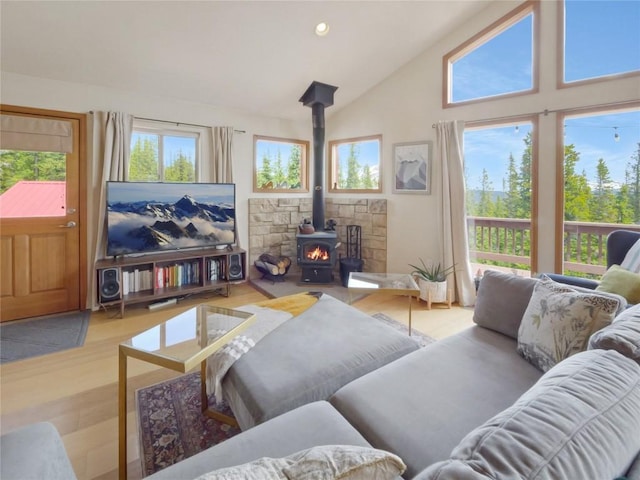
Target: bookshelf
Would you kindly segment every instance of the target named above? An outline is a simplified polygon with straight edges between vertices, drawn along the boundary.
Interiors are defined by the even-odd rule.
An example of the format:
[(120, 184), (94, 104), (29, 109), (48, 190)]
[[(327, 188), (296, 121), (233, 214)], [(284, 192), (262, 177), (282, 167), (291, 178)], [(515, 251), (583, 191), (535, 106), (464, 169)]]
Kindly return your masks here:
[(229, 295), (231, 285), (246, 282), (246, 251), (238, 248), (226, 248), (222, 250), (214, 248), (188, 251), (176, 251), (136, 256), (125, 256), (98, 260), (95, 267), (98, 280), (98, 301), (101, 306), (119, 306), (123, 318), (126, 305), (155, 302), (161, 300), (202, 292), (220, 290), (226, 291), (225, 296)]

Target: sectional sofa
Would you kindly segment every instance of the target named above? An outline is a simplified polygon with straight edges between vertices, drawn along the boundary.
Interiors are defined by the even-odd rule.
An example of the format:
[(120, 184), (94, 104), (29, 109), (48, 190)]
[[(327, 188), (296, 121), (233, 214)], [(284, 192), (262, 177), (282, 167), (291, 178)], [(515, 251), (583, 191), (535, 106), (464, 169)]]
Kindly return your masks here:
[[(310, 402), (259, 424), (222, 443), (148, 477), (154, 480), (184, 478), (249, 478), (263, 467), (265, 456), (283, 469), (264, 478), (335, 478), (318, 476), (319, 463), (312, 464), (316, 476), (290, 477), (287, 472), (313, 447), (350, 445), (379, 455), (361, 469), (350, 464), (339, 478), (396, 478), (400, 473), (404, 479), (601, 479), (628, 478), (640, 480), (640, 306), (629, 307), (616, 297), (583, 300), (582, 293), (549, 286), (549, 282), (487, 271), (480, 285), (474, 316), (475, 325), (460, 333), (407, 354), (344, 385), (326, 400)], [(615, 303), (614, 322), (607, 326), (592, 324), (578, 349), (551, 367), (523, 347), (524, 321), (533, 318), (533, 325), (538, 325), (546, 310), (564, 310), (581, 304), (600, 323), (601, 313)], [(550, 298), (539, 299), (544, 285), (569, 302), (559, 307)], [(569, 317), (568, 329), (586, 328), (577, 315)], [(558, 348), (546, 353), (556, 355)], [(380, 458), (380, 452), (392, 452)]]

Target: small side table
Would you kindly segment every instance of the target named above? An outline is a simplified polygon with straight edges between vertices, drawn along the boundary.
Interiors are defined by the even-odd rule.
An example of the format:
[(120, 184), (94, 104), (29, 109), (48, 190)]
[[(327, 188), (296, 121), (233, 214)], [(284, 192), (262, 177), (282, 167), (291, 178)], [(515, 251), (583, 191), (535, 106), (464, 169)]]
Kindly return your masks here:
[(420, 289), (411, 275), (407, 274), (380, 273), (358, 272), (350, 272), (347, 284), (351, 304), (351, 294), (354, 292), (361, 292), (370, 294), (375, 293), (383, 293), (393, 295), (405, 295), (409, 297), (409, 320), (408, 325), (409, 335), (411, 335), (412, 329), (412, 297), (418, 298), (420, 294)]
[[(123, 480), (127, 479), (127, 357), (133, 358), (184, 373), (199, 365), (201, 370), (201, 382), (202, 410), (206, 415), (228, 423), (236, 422), (233, 418), (208, 409), (208, 400), (206, 392), (206, 359), (253, 323), (256, 318), (254, 314), (231, 309), (221, 308), (203, 304), (195, 307), (131, 338), (119, 344), (119, 478)], [(214, 330), (226, 332), (209, 344), (209, 332)]]

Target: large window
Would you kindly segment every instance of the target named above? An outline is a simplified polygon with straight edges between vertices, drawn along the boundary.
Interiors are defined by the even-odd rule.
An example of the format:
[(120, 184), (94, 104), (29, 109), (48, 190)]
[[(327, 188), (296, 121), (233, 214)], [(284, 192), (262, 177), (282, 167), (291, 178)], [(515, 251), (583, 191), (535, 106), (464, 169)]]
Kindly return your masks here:
[(536, 31), (537, 3), (527, 2), (483, 31), (444, 56), (443, 63), (444, 84), (447, 89), (444, 100), (444, 106), (485, 99), (498, 96), (527, 93), (537, 91), (537, 80)]
[(534, 238), (532, 225), (533, 195), (535, 182), (534, 130), (532, 120), (526, 120), (502, 125), (490, 125), (467, 128), (464, 135), (466, 200), (469, 233), (470, 256), (475, 269), (483, 270), (485, 265), (501, 267), (509, 271), (520, 271), (525, 275), (531, 270)]
[(330, 141), (329, 146), (330, 165), (329, 170), (329, 192), (338, 192), (369, 193), (382, 191), (381, 180), (381, 151), (382, 135)]
[(131, 151), (129, 171), (129, 180), (133, 181), (166, 182), (193, 182), (198, 180), (199, 142), (200, 132), (162, 129), (134, 125), (131, 142)]
[(562, 237), (562, 266), (563, 272), (578, 276), (601, 276), (606, 267), (606, 238), (613, 229), (622, 228), (640, 231), (640, 137), (640, 107), (628, 110), (600, 111), (577, 115), (568, 115), (561, 118), (564, 135), (564, 143), (562, 161), (562, 196), (563, 200)]
[(564, 30), (559, 33), (560, 38), (564, 38), (564, 47), (561, 51), (563, 62), (560, 83), (568, 83), (640, 71), (640, 4), (637, 0), (623, 1), (606, 0), (602, 1), (566, 0), (559, 3), (560, 13)]

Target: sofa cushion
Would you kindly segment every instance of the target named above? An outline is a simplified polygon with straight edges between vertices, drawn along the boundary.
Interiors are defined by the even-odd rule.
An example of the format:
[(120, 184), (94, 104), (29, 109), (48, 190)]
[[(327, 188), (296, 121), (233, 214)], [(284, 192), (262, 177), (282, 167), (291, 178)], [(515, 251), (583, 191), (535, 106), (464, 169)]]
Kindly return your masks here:
[(432, 465), (415, 480), (501, 478), (538, 479), (546, 478), (569, 479), (611, 479), (626, 474), (640, 449), (640, 366), (615, 351), (608, 350), (592, 350), (575, 355), (555, 366), (511, 406), (468, 434), (451, 453), (451, 460)]
[(536, 284), (518, 331), (518, 351), (524, 358), (543, 371), (547, 371), (557, 363), (570, 356), (586, 349), (589, 338), (592, 333), (611, 323), (621, 304), (619, 300), (593, 292), (579, 292), (572, 288), (555, 282), (549, 279), (543, 279)]
[(191, 457), (147, 477), (150, 480), (185, 478), (195, 478), (213, 470), (243, 464), (264, 457), (280, 458), (317, 445), (352, 445), (369, 447), (371, 446), (327, 401), (319, 401), (298, 408), (237, 435)]
[(264, 457), (249, 463), (237, 466), (220, 469), (200, 476), (197, 480), (265, 480), (372, 480), (393, 480), (403, 473), (406, 467), (400, 458), (391, 453), (366, 447), (345, 445), (326, 445), (313, 447), (293, 454), (283, 458), (274, 458)]
[(474, 322), (483, 327), (491, 329), (517, 339), (519, 326), (532, 294), (534, 286), (538, 283), (537, 279), (522, 277), (488, 269), (480, 282), (473, 317)]
[(407, 465), (406, 477), (410, 478), (434, 462), (448, 458), (451, 450), (468, 432), (510, 405), (543, 374), (519, 356), (516, 350), (516, 341), (504, 335), (478, 326), (474, 326), (455, 335), (431, 344), (352, 382), (338, 390), (329, 401), (373, 446), (399, 455)]
[(588, 349), (612, 349), (640, 363), (640, 303), (626, 310), (615, 318), (612, 324), (595, 333), (589, 338)]
[(640, 274), (635, 273), (627, 270), (618, 265), (612, 265), (605, 273), (596, 289), (598, 291), (613, 293), (623, 296), (629, 304), (633, 304), (640, 303)]

